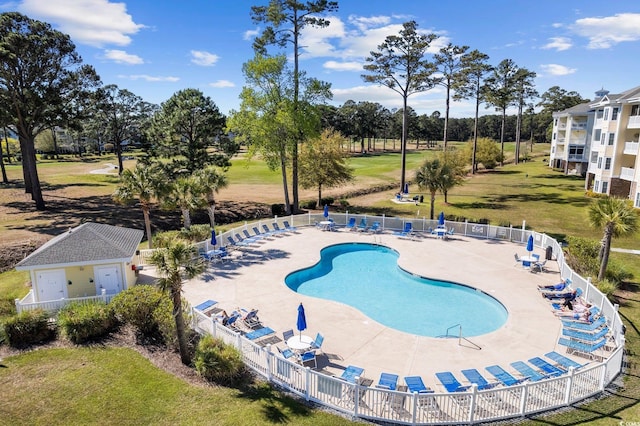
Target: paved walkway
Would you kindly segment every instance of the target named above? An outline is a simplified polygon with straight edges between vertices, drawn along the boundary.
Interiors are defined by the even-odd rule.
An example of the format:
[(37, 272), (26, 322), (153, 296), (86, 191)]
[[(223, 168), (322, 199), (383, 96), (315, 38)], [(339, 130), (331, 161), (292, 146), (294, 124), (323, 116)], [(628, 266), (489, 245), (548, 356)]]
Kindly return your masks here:
[[(565, 351), (556, 344), (561, 331), (561, 324), (537, 289), (537, 284), (554, 284), (560, 281), (556, 262), (548, 261), (551, 272), (531, 273), (514, 263), (514, 253), (525, 254), (523, 245), (508, 242), (476, 239), (457, 236), (444, 240), (427, 237), (414, 241), (398, 238), (390, 234), (374, 235), (346, 231), (326, 232), (310, 227), (288, 235), (260, 241), (259, 246), (230, 261), (213, 263), (204, 275), (184, 285), (184, 296), (194, 306), (208, 299), (218, 300), (218, 306), (230, 312), (239, 307), (259, 309), (259, 317), (263, 324), (276, 330), (278, 337), (286, 329), (295, 329), (298, 303), (304, 303), (309, 329), (304, 333), (314, 337), (317, 331), (324, 334), (323, 356), (319, 356), (319, 367), (337, 375), (350, 364), (365, 368), (365, 376), (376, 380), (382, 371), (397, 374), (401, 377), (408, 375), (422, 375), (427, 386), (441, 390), (433, 373), (450, 370), (461, 378), (460, 369), (476, 368), (483, 372), (486, 365), (499, 364), (508, 369), (511, 362), (542, 355), (550, 350)], [(293, 292), (283, 283), (287, 273), (316, 264), (322, 247), (343, 242), (377, 242), (399, 251), (399, 265), (405, 269), (423, 276), (463, 283), (481, 289), (497, 298), (508, 309), (508, 321), (497, 331), (469, 339), (480, 348), (463, 341), (417, 336), (392, 329), (374, 321), (352, 307), (339, 303), (310, 297)], [(535, 251), (544, 256), (543, 250), (539, 248)]]

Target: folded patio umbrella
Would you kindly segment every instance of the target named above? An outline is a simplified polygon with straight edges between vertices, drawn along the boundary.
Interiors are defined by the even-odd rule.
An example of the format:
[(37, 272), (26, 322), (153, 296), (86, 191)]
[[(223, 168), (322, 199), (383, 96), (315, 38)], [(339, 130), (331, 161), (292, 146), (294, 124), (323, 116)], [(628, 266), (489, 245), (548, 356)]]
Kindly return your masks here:
[(217, 240), (215, 230), (212, 230), (211, 233), (211, 244), (215, 249), (215, 247), (217, 244)]
[(305, 311), (303, 306), (301, 302), (298, 307), (297, 325), (297, 329), (300, 333), (307, 328), (306, 321)]
[(526, 249), (528, 252), (532, 252), (534, 248), (534, 244), (533, 237), (531, 234), (528, 239)]
[(329, 214), (329, 209), (328, 204), (325, 204), (323, 214), (325, 218), (328, 218)]

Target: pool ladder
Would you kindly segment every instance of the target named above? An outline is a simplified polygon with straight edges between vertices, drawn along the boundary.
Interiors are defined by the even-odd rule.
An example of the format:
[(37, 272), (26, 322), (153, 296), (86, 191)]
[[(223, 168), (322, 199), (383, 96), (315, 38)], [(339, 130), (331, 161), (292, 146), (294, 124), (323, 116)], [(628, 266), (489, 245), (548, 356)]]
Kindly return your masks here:
[(449, 332), (452, 329), (458, 328), (458, 342), (459, 346), (465, 346), (467, 345), (463, 345), (462, 341), (464, 341), (472, 345), (475, 349), (479, 350), (483, 349), (481, 347), (463, 336), (462, 333), (462, 328), (461, 324), (457, 324), (447, 328), (446, 334), (441, 337), (446, 338), (453, 338), (456, 336), (454, 335), (450, 335)]

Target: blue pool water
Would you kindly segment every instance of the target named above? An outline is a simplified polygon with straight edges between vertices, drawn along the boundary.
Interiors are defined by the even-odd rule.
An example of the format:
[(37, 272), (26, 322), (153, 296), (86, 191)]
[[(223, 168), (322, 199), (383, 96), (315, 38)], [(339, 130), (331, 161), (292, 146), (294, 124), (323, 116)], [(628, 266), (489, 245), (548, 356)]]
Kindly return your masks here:
[[(321, 260), (314, 266), (291, 273), (285, 279), (286, 285), (298, 293), (339, 302), (352, 306), (374, 320), (386, 326), (405, 332), (418, 335), (436, 337), (444, 335), (448, 327), (461, 324), (464, 337), (478, 336), (497, 330), (506, 322), (507, 312), (503, 305), (494, 298), (481, 291), (468, 286), (416, 276), (401, 269), (397, 264), (398, 254), (393, 250), (379, 245), (356, 243), (347, 243), (326, 247), (321, 252)], [(457, 337), (458, 327), (448, 332)]]

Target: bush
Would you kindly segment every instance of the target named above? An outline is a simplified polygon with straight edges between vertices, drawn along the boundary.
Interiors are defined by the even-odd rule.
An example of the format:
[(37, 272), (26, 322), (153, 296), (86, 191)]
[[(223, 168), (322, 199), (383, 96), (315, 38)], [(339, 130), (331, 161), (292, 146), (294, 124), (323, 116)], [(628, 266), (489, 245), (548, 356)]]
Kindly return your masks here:
[(137, 328), (139, 332), (148, 337), (156, 337), (160, 331), (159, 325), (154, 315), (156, 310), (168, 297), (155, 287), (148, 285), (139, 285), (128, 289), (120, 293), (114, 297), (109, 305), (113, 311), (115, 318), (120, 322), (130, 324)]
[(300, 207), (303, 209), (313, 210), (316, 209), (317, 203), (315, 200), (309, 200), (307, 201), (301, 201), (300, 203)]
[(194, 357), (194, 365), (198, 374), (207, 380), (226, 385), (232, 384), (243, 376), (245, 367), (240, 353), (235, 347), (226, 344), (220, 339), (216, 339), (209, 335), (205, 335), (198, 343)]
[(606, 279), (596, 283), (596, 287), (609, 299), (618, 288), (619, 287), (618, 283)]
[[(157, 326), (157, 330), (162, 338), (165, 345), (178, 350), (178, 343), (175, 322), (173, 315), (173, 304), (168, 296), (163, 298), (153, 313), (153, 319)], [(183, 313), (183, 319), (186, 327), (185, 330), (188, 340), (192, 340), (196, 332), (189, 327), (191, 320), (191, 316), (188, 302), (184, 299), (182, 299)]]
[(281, 216), (285, 214), (286, 213), (285, 206), (284, 204), (272, 204), (271, 206), (271, 210), (272, 216)]
[(180, 237), (189, 242), (195, 243), (203, 241), (209, 239), (211, 235), (211, 228), (209, 224), (197, 224), (191, 226), (189, 230), (183, 228), (180, 232)]
[(333, 205), (334, 201), (334, 198), (332, 197), (324, 197), (322, 198), (321, 199), (321, 206), (323, 207), (326, 205)]
[(6, 320), (3, 327), (5, 336), (9, 345), (13, 347), (23, 347), (38, 343), (50, 341), (56, 337), (56, 329), (55, 324), (49, 321), (49, 315), (44, 311), (39, 309), (31, 311), (25, 311)]
[(169, 243), (176, 240), (180, 237), (180, 231), (174, 231), (168, 231), (156, 233), (153, 237), (153, 244), (154, 248), (164, 248), (168, 247)]
[(103, 303), (96, 302), (90, 303), (73, 303), (68, 305), (61, 310), (58, 315), (58, 325), (65, 336), (74, 343), (79, 344), (98, 339), (108, 334), (115, 329), (117, 322), (113, 313), (112, 309)]
[(351, 205), (350, 204), (347, 199), (343, 199), (345, 198), (339, 200), (339, 203), (342, 208), (347, 208)]

